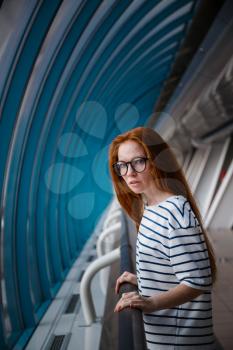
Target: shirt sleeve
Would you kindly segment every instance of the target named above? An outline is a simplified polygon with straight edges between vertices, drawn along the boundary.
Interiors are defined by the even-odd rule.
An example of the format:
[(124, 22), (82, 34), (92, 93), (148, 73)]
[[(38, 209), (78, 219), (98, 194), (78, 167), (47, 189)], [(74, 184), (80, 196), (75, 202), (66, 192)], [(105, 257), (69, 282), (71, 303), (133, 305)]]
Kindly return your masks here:
[[(176, 229), (170, 230), (169, 235), (170, 261), (171, 265), (178, 280), (182, 283), (193, 288), (206, 290), (210, 290), (212, 285), (212, 281), (210, 264), (207, 247), (205, 242), (205, 238), (197, 219), (191, 209), (185, 209), (177, 218), (176, 223), (178, 227)], [(191, 221), (194, 226), (190, 226)]]

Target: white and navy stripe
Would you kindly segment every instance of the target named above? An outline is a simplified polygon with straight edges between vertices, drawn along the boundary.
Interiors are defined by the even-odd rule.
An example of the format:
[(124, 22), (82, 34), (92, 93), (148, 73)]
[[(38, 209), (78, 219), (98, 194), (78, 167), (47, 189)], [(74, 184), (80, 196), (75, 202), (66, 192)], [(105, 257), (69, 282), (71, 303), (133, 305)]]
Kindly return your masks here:
[(187, 199), (181, 195), (171, 197), (157, 205), (145, 207), (138, 233), (136, 249), (136, 267), (139, 293), (146, 297), (166, 291), (181, 283), (185, 284), (191, 287), (203, 290), (203, 294), (188, 302), (176, 307), (143, 315), (145, 331), (148, 349), (190, 349), (215, 349), (212, 320), (211, 288), (212, 284), (210, 263), (204, 235), (202, 234), (200, 225)]

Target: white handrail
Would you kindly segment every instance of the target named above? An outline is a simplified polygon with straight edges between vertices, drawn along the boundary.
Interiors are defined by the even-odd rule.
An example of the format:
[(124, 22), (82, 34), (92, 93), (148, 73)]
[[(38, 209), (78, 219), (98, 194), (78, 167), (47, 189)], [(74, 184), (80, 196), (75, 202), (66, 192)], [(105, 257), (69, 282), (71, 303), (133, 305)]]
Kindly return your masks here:
[(115, 219), (119, 216), (121, 215), (121, 211), (119, 209), (115, 210), (113, 213), (109, 213), (103, 225), (103, 229), (106, 229), (109, 223), (110, 222)]
[(98, 238), (98, 240), (96, 244), (97, 256), (99, 257), (103, 255), (104, 254), (103, 247), (104, 240), (110, 235), (119, 230), (121, 226), (121, 222), (117, 222), (111, 226), (107, 228), (102, 232)]
[(80, 288), (80, 296), (84, 317), (86, 324), (86, 325), (90, 325), (95, 321), (96, 317), (96, 315), (92, 297), (91, 292), (91, 281), (95, 274), (100, 270), (105, 267), (110, 265), (116, 261), (119, 260), (120, 256), (120, 248), (118, 247), (112, 251), (95, 260), (95, 261), (88, 266), (85, 272), (81, 281)]

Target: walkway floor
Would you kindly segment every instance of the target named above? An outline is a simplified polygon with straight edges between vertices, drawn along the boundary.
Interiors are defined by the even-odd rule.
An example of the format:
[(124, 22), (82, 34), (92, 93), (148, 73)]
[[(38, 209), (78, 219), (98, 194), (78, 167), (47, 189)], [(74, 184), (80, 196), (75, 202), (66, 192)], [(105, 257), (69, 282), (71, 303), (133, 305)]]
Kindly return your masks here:
[(218, 276), (217, 281), (213, 289), (213, 311), (214, 325), (215, 333), (221, 345), (224, 350), (233, 350), (233, 230), (226, 230), (220, 229), (215, 231), (211, 230), (209, 233), (209, 236), (213, 245), (215, 252), (217, 260)]

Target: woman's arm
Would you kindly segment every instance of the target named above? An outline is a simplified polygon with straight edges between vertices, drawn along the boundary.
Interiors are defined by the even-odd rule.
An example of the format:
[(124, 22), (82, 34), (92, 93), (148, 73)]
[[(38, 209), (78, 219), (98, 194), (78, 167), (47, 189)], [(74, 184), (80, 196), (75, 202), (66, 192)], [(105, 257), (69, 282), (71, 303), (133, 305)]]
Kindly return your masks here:
[(173, 288), (168, 291), (157, 294), (147, 298), (140, 296), (137, 292), (124, 293), (124, 294), (117, 304), (114, 311), (120, 311), (127, 307), (136, 308), (140, 309), (145, 312), (151, 312), (164, 309), (169, 309), (185, 303), (194, 299), (200, 295), (205, 291), (193, 288), (188, 286), (184, 284), (180, 284)]
[(150, 297), (156, 310), (159, 310), (171, 308), (175, 307), (175, 306), (183, 304), (193, 299), (194, 299), (203, 293), (203, 290), (193, 288), (188, 286), (184, 284), (179, 284), (179, 285), (171, 289), (170, 290), (154, 296)]

